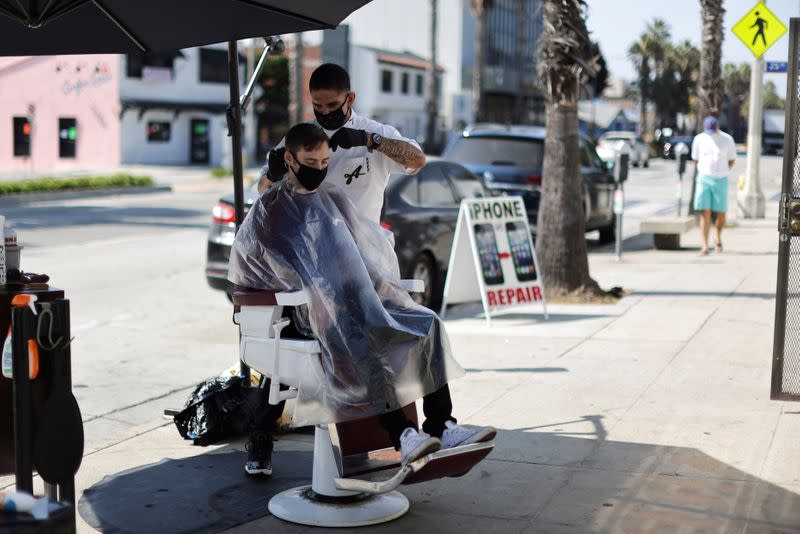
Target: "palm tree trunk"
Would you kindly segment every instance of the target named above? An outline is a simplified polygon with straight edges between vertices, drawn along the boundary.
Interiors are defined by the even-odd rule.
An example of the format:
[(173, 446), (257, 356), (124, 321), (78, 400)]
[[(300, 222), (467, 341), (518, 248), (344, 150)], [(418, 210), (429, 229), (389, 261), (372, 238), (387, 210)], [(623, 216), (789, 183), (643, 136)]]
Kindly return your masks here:
[(643, 80), (640, 80), (640, 91), (639, 114), (639, 134), (643, 139), (647, 131), (646, 108), (646, 98), (644, 84)]
[(542, 194), (538, 217), (537, 232), (537, 252), (540, 258), (542, 274), (548, 295), (557, 297), (578, 293), (590, 298), (601, 292), (595, 281), (590, 278), (585, 233), (585, 220), (580, 170), (579, 138), (577, 105), (558, 105), (552, 102), (547, 103), (547, 129), (544, 154)]
[(475, 63), (473, 69), (473, 105), (475, 122), (485, 121), (484, 81), (485, 47), (485, 31), (487, 12), (491, 7), (491, 0), (472, 0), (472, 13), (475, 19), (475, 41), (474, 45), (475, 53)]
[(700, 0), (702, 8), (702, 41), (700, 71), (698, 94), (698, 123), (695, 129), (699, 131), (701, 122), (705, 116), (710, 115), (719, 116), (722, 108), (722, 97), (723, 91), (721, 69), (721, 50), (724, 37), (723, 26), (723, 18), (725, 11), (723, 7), (723, 0)]

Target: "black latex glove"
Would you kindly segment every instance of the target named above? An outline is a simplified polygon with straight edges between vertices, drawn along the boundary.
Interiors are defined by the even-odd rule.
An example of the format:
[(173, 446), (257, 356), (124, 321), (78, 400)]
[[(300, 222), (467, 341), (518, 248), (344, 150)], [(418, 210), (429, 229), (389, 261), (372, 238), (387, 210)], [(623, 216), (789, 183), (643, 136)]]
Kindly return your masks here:
[(281, 147), (271, 150), (268, 154), (268, 166), (267, 177), (273, 182), (280, 180), (289, 171), (284, 161), (285, 147)]
[(330, 139), (330, 145), (332, 150), (335, 151), (339, 148), (348, 149), (360, 146), (367, 146), (368, 142), (368, 133), (364, 130), (360, 130), (343, 127), (338, 130)]

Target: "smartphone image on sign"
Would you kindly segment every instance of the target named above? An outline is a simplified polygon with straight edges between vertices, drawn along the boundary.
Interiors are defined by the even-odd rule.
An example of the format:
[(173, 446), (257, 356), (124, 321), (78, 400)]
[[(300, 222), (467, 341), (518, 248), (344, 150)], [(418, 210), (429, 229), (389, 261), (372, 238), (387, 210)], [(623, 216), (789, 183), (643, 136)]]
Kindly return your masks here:
[(504, 279), (494, 229), (491, 224), (476, 224), (474, 227), (475, 235), (482, 272), (486, 284), (491, 285), (504, 284)]
[(537, 276), (532, 248), (530, 244), (529, 235), (524, 223), (516, 222), (506, 222), (506, 230), (517, 279), (521, 282), (536, 280)]

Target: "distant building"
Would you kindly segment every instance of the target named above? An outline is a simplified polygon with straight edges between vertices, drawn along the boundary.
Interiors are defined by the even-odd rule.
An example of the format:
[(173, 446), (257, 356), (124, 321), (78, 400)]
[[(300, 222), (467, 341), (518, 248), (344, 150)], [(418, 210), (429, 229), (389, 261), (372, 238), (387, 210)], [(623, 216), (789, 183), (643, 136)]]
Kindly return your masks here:
[(82, 56), (40, 56), (0, 58), (0, 171), (22, 178), (53, 170), (68, 170), (92, 167), (107, 167), (117, 165), (120, 159), (120, 143), (119, 58), (115, 55), (86, 55)]
[(225, 45), (214, 45), (163, 54), (139, 56), (100, 55), (43, 56), (0, 58), (0, 172), (19, 172), (20, 177), (51, 172), (82, 172), (88, 169), (110, 169), (122, 163), (143, 164), (177, 164), (220, 165), (226, 152), (227, 134), (225, 111), (229, 99), (227, 77), (227, 49)]
[[(544, 98), (537, 85), (536, 65), (537, 59), (536, 52), (537, 42), (542, 32), (543, 20), (538, 0), (495, 0), (493, 8), (487, 13), (483, 44), (485, 61), (483, 77), (486, 121), (525, 124), (544, 124)], [(475, 21), (470, 10), (470, 2), (466, 1), (462, 3), (461, 23), (463, 27), (462, 36), (462, 90), (472, 91), (473, 77), (475, 66)]]
[[(544, 99), (537, 86), (536, 67), (536, 43), (542, 32), (542, 17), (538, 0), (495, 0), (493, 9), (488, 12), (483, 47), (485, 53), (484, 94), (488, 121), (544, 124)], [(430, 59), (430, 14), (431, 4), (429, 0), (406, 0), (402, 2), (373, 2), (352, 13), (337, 30), (322, 32), (303, 34), (308, 44), (323, 44), (325, 60), (351, 66), (349, 57), (334, 51), (342, 49), (344, 40), (356, 46), (387, 51), (409, 53), (426, 60)], [(439, 112), (445, 130), (459, 130), (473, 121), (473, 80), (475, 48), (475, 22), (470, 10), (470, 0), (449, 0), (438, 2), (437, 60), (442, 70), (442, 91)], [(343, 32), (344, 25), (347, 33), (334, 39), (332, 35)]]
[[(396, 127), (407, 137), (423, 141), (426, 135), (427, 117), (427, 103), (430, 92), (430, 83), (429, 60), (409, 52), (399, 52), (355, 45), (351, 52), (351, 77), (358, 96), (357, 107), (358, 112), (376, 120)], [(439, 66), (437, 74), (440, 78), (438, 95), (436, 99), (438, 108), (442, 109), (442, 83), (443, 69)], [(441, 123), (437, 129), (441, 130), (443, 126)]]
[(223, 44), (189, 49), (151, 56), (122, 56), (119, 94), (121, 109), (121, 162), (131, 164), (193, 164), (219, 166), (230, 149), (225, 114), (229, 99), (227, 46)]

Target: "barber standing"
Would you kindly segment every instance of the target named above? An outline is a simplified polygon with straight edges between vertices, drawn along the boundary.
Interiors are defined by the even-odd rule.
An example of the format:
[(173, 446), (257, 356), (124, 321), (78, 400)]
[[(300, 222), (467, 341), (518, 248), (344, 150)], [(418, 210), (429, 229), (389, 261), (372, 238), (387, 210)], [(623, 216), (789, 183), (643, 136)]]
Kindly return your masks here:
[[(394, 127), (359, 116), (353, 109), (356, 95), (351, 89), (349, 73), (339, 65), (327, 63), (320, 66), (313, 72), (309, 82), (309, 88), (316, 120), (311, 122), (322, 127), (329, 139), (332, 150), (325, 180), (341, 187), (356, 207), (358, 212), (379, 225), (385, 190), (391, 173), (415, 173), (425, 165), (427, 159), (416, 141), (402, 137)], [(250, 475), (271, 475), (272, 433), (283, 410), (284, 402), (274, 406), (269, 406), (256, 417), (255, 425), (259, 429), (251, 433), (247, 446), (248, 455), (245, 470)], [(283, 178), (288, 172), (284, 159), (285, 149), (283, 140), (268, 155), (268, 167), (262, 171), (258, 186), (259, 195), (275, 182)]]
[[(359, 116), (353, 109), (356, 93), (351, 90), (349, 74), (339, 65), (327, 63), (320, 66), (311, 74), (309, 88), (316, 120), (312, 122), (322, 127), (330, 141), (332, 150), (326, 180), (340, 186), (361, 213), (378, 224), (383, 203), (385, 189), (391, 173), (415, 173), (425, 165), (426, 158), (416, 141), (402, 137), (394, 127)], [(287, 173), (284, 161), (283, 139), (268, 155), (268, 168), (266, 176), (262, 176), (258, 186), (259, 194)]]

